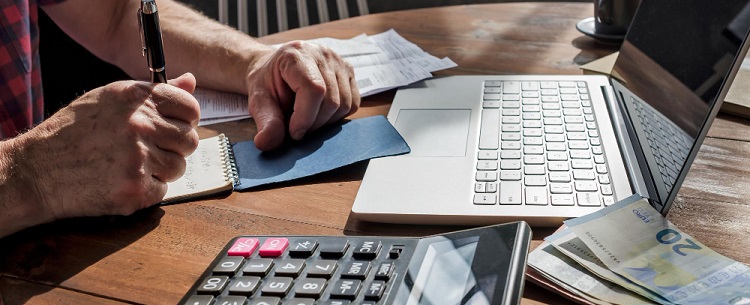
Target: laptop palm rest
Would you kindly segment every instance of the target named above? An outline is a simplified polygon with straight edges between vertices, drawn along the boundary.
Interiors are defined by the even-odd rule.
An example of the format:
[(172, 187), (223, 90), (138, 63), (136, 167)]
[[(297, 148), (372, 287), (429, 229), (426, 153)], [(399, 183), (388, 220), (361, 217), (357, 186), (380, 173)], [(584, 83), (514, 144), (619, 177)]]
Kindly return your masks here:
[(408, 156), (421, 157), (466, 157), (471, 114), (471, 110), (467, 109), (401, 109), (394, 125), (412, 150)]

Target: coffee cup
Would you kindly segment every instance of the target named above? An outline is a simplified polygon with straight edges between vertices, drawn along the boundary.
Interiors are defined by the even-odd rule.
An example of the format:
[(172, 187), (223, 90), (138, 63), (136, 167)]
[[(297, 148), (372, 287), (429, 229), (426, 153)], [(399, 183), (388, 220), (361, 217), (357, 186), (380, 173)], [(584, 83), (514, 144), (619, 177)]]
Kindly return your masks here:
[(640, 0), (593, 0), (594, 6), (594, 23), (595, 33), (600, 35), (617, 36), (624, 36), (628, 29), (638, 7)]

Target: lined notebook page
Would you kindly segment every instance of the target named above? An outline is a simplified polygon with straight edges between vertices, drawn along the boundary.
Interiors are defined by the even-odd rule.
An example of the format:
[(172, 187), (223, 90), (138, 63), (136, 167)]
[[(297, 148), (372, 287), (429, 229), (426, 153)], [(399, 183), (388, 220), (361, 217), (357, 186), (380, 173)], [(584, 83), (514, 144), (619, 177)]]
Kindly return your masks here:
[(224, 135), (217, 136), (200, 140), (197, 148), (194, 153), (186, 158), (186, 171), (184, 175), (176, 181), (168, 183), (168, 190), (162, 202), (165, 203), (200, 197), (220, 192), (232, 190), (233, 184), (227, 158), (231, 158), (227, 148), (228, 141), (226, 141)]

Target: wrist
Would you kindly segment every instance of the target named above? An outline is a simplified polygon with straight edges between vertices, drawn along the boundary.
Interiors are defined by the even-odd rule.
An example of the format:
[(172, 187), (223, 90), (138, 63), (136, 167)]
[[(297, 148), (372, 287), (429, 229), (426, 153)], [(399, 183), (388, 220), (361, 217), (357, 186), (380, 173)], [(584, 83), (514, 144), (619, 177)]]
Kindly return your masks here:
[(27, 134), (15, 138), (0, 142), (0, 208), (4, 212), (0, 216), (0, 237), (8, 235), (32, 226), (53, 221), (55, 217), (47, 207), (41, 192), (40, 179), (35, 178), (38, 172), (33, 165), (34, 160), (28, 155), (28, 145), (34, 140), (28, 140)]
[(261, 68), (271, 57), (276, 50), (268, 46), (264, 45), (260, 47), (252, 52), (253, 55), (247, 60), (248, 64), (241, 79), (245, 80), (243, 84), (246, 87), (242, 89), (247, 90), (248, 83), (248, 77), (255, 71)]

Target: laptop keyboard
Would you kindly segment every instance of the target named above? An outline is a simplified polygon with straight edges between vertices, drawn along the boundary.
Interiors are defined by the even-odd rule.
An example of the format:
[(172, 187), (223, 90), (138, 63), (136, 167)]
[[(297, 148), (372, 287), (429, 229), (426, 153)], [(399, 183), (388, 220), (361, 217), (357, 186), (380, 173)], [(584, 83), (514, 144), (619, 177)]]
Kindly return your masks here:
[(497, 205), (605, 206), (614, 203), (613, 192), (606, 162), (586, 83), (567, 81), (552, 82), (516, 81), (491, 81), (484, 81), (483, 105), (473, 204), (481, 205)]
[(639, 118), (655, 160), (660, 170), (659, 170), (667, 190), (671, 190), (682, 168), (694, 142), (689, 136), (647, 104), (632, 99), (634, 108)]

